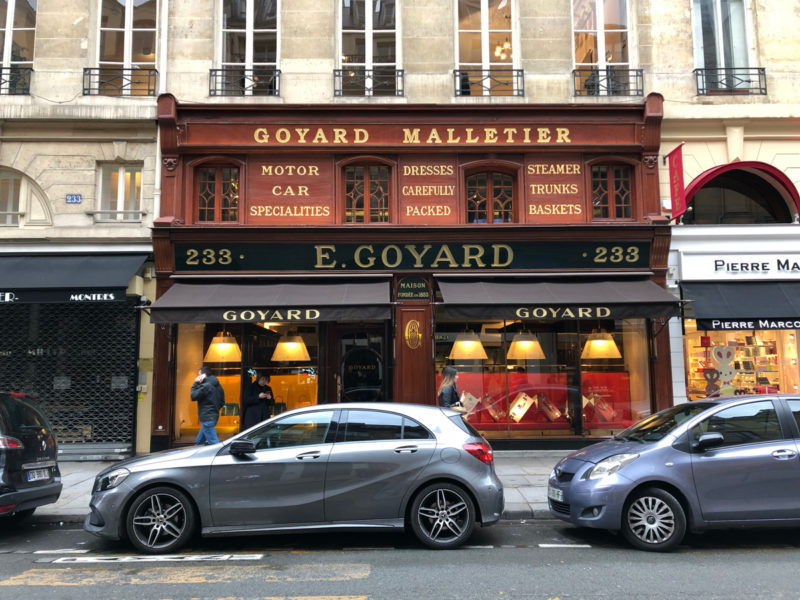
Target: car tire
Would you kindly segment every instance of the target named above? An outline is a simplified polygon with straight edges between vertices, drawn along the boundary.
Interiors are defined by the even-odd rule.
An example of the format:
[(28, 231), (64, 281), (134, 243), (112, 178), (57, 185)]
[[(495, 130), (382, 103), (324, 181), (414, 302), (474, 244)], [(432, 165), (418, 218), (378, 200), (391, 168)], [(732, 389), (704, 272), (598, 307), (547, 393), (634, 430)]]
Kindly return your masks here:
[(446, 483), (436, 483), (421, 489), (415, 496), (411, 506), (410, 517), (411, 528), (416, 537), (425, 545), (434, 549), (446, 549), (458, 547), (470, 538), (475, 526), (475, 511), (473, 502), (465, 490), (458, 485)]
[(139, 551), (150, 553), (166, 553), (173, 552), (186, 544), (195, 532), (196, 514), (193, 504), (183, 492), (171, 487), (156, 487), (144, 491), (135, 498), (126, 514), (126, 529), (129, 540)]
[(686, 532), (686, 517), (683, 508), (678, 500), (671, 494), (663, 489), (655, 488), (648, 488), (636, 492), (627, 501), (623, 510), (622, 527), (622, 532), (627, 541), (636, 548), (641, 550), (666, 552), (675, 548), (682, 540)]

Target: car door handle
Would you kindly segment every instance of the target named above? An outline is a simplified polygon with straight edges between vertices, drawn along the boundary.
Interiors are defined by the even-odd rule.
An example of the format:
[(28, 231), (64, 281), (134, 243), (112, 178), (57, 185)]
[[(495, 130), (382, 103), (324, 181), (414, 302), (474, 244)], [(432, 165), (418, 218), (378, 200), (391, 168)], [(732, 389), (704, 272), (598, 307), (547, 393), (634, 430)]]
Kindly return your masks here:
[(317, 451), (312, 451), (310, 452), (304, 453), (296, 456), (296, 459), (299, 460), (312, 459), (316, 459), (320, 457), (321, 456), (321, 452)]
[(413, 446), (403, 446), (395, 448), (394, 452), (400, 454), (405, 453), (413, 453), (417, 452), (419, 448), (416, 446), (411, 445)]
[(794, 451), (789, 449), (780, 449), (782, 450), (777, 450), (772, 453), (772, 456), (777, 459), (784, 460), (793, 458), (798, 454)]

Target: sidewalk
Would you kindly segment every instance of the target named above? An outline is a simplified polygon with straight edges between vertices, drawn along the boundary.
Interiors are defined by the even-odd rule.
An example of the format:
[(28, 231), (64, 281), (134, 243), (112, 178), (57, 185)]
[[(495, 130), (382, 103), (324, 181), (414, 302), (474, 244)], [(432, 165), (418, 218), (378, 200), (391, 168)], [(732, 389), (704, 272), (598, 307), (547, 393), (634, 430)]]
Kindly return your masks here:
[[(546, 494), (548, 476), (556, 462), (571, 451), (564, 450), (548, 451), (495, 451), (495, 466), (498, 476), (504, 485), (505, 503), (504, 520), (544, 519), (550, 518)], [(114, 462), (68, 461), (59, 461), (62, 477), (63, 489), (58, 502), (38, 508), (30, 520), (35, 523), (82, 524), (89, 511), (89, 502), (94, 479), (98, 472)]]

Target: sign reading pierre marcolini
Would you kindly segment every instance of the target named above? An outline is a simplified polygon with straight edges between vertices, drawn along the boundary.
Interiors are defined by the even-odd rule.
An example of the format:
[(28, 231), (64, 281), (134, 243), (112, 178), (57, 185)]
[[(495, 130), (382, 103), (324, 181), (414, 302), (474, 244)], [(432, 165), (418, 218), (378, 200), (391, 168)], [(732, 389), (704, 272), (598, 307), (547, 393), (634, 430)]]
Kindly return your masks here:
[(364, 243), (358, 244), (324, 243), (304, 244), (256, 242), (252, 243), (180, 243), (175, 245), (175, 271), (309, 271), (313, 272), (362, 271), (470, 271), (488, 269), (494, 270), (632, 268), (642, 269), (649, 266), (650, 242), (608, 243), (553, 241), (528, 242), (442, 243)]

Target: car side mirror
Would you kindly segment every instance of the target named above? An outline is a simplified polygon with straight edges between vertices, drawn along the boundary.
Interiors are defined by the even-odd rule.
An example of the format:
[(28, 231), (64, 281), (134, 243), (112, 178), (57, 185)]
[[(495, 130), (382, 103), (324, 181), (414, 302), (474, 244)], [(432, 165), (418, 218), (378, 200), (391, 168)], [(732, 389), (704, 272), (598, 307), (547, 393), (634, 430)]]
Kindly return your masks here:
[(230, 452), (232, 455), (239, 456), (253, 453), (257, 450), (254, 442), (250, 440), (236, 440), (231, 443), (230, 448)]
[(711, 432), (702, 434), (694, 446), (701, 451), (720, 446), (724, 443), (724, 436), (718, 432)]

